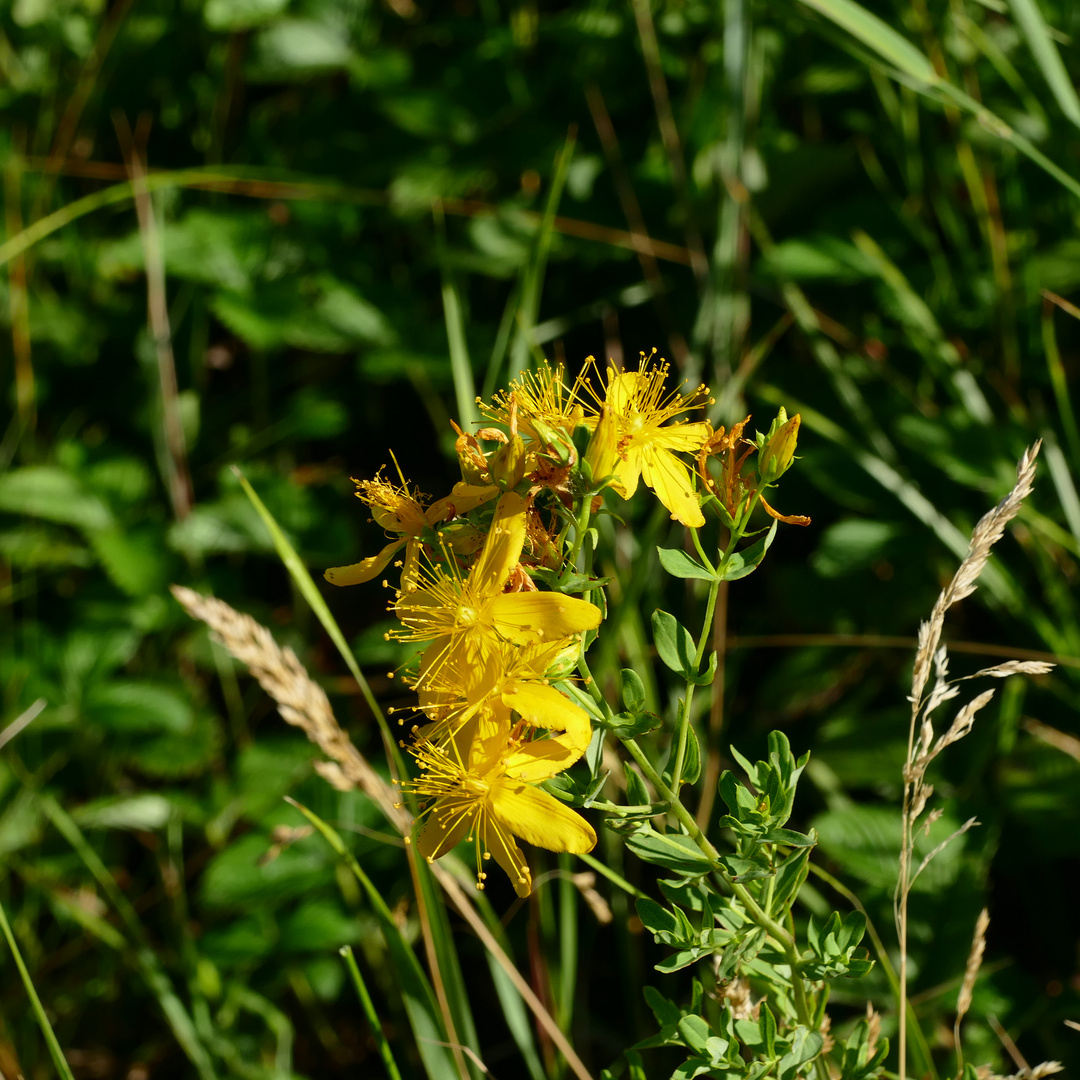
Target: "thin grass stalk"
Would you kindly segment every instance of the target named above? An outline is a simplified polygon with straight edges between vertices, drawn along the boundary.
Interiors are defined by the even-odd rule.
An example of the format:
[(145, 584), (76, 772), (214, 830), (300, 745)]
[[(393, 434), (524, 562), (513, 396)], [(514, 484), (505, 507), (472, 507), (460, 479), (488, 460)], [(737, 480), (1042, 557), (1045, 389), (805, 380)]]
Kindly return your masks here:
[(446, 248), (445, 220), (441, 205), (437, 201), (433, 207), (433, 216), (437, 253), (441, 279), (441, 290), (451, 369), (459, 421), (464, 430), (472, 432), (477, 420), (475, 381), (464, 328), (461, 301), (449, 267)]
[(181, 522), (190, 515), (194, 499), (192, 483), (188, 467), (186, 442), (179, 411), (178, 386), (168, 309), (163, 249), (154, 209), (146, 183), (146, 171), (139, 151), (125, 120), (117, 115), (116, 126), (132, 181), (134, 200), (145, 263), (148, 321), (157, 362), (158, 385), (162, 427), (162, 440), (165, 478), (174, 516)]
[(62, 1080), (74, 1080), (73, 1074), (60, 1046), (24, 961), (8, 921), (2, 904), (0, 904), (0, 927), (11, 951), (17, 968), (31, 1003), (31, 1007), (42, 1033), (55, 1067)]
[(338, 951), (345, 961), (362, 1006), (389, 1080), (401, 1080), (401, 1075), (394, 1058), (392, 1050), (371, 997), (355, 959), (351, 946), (344, 946)]
[(404, 759), (384, 712), (375, 697), (354, 655), (323, 597), (304, 564), (272, 515), (242, 473), (234, 466), (233, 470), (245, 492), (267, 527), (276, 551), (302, 594), (347, 665), (378, 725), (394, 779), (401, 779), (405, 774)]
[(544, 209), (530, 253), (522, 272), (521, 301), (517, 314), (518, 332), (514, 339), (510, 355), (509, 379), (514, 380), (528, 365), (529, 357), (534, 348), (533, 331), (537, 320), (547, 261), (556, 220), (556, 213), (566, 182), (576, 143), (576, 126), (572, 125), (556, 158), (551, 181)]
[[(596, 83), (588, 83), (585, 88), (586, 101), (603, 151), (623, 215), (634, 234), (648, 236), (648, 227), (629, 172), (623, 157), (619, 140), (602, 92)], [(673, 329), (675, 322), (666, 294), (666, 286), (661, 274), (655, 253), (651, 250), (638, 250), (637, 254), (643, 277), (660, 320), (667, 330), (676, 363), (685, 373), (687, 356), (687, 344), (680, 334)]]
[(662, 142), (667, 156), (676, 198), (682, 208), (687, 248), (694, 254), (692, 268), (699, 285), (704, 285), (708, 272), (708, 262), (700, 233), (695, 222), (682, 146), (667, 87), (659, 45), (649, 0), (633, 0), (633, 10)]
[[(30, 331), (26, 259), (21, 254), (12, 259), (8, 269), (9, 299), (14, 365), (16, 410), (23, 431), (33, 431), (36, 417), (36, 395)], [(19, 235), (22, 230), (21, 203), (22, 197), (20, 151), (26, 133), (18, 127), (13, 136), (14, 145), (4, 168), (5, 229), (8, 239)]]
[[(375, 772), (336, 723), (323, 690), (311, 681), (291, 651), (277, 646), (269, 632), (250, 617), (237, 612), (222, 601), (200, 596), (192, 591), (175, 585), (172, 592), (192, 615), (207, 623), (221, 638), (226, 648), (244, 663), (277, 702), (284, 719), (301, 727), (331, 760), (316, 766), (319, 773), (332, 785), (344, 791), (358, 786), (380, 809), (389, 823), (407, 838), (411, 831), (412, 816), (398, 805), (398, 793)], [(434, 877), (459, 914), (463, 916), (497, 962), (579, 1080), (591, 1080), (591, 1076), (557, 1024), (528, 985), (453, 876), (441, 864), (424, 865), (416, 870)], [(310, 819), (315, 818), (304, 808), (298, 807)], [(355, 863), (342, 844), (341, 851)], [(335, 851), (341, 841), (336, 837)], [(407, 846), (414, 855), (414, 845)]]
[(1041, 337), (1050, 380), (1074, 470), (1080, 471), (1080, 433), (1069, 390), (1067, 378), (1057, 341), (1054, 319), (1054, 305), (1058, 298), (1044, 290), (1041, 324)]
[[(912, 883), (921, 866), (913, 873), (912, 868), (917, 822), (933, 789), (923, 781), (930, 761), (944, 746), (965, 734), (977, 708), (988, 699), (988, 694), (972, 702), (959, 713), (951, 729), (934, 742), (928, 712), (954, 694), (945, 694), (946, 652), (939, 648), (946, 613), (950, 607), (974, 593), (995, 544), (1001, 539), (1009, 522), (1015, 517), (1033, 486), (1036, 458), (1042, 442), (1037, 442), (1025, 452), (1018, 463), (1016, 484), (1006, 497), (980, 519), (972, 533), (965, 556), (949, 584), (941, 591), (928, 620), (920, 625), (912, 677), (911, 710), (907, 751), (903, 772), (904, 785), (899, 876), (894, 902), (900, 950), (898, 999), (899, 1029), (899, 1080), (905, 1080), (907, 1061), (908, 955), (908, 901)], [(938, 670), (931, 692), (925, 693), (932, 665)]]
[[(150, 193), (175, 187), (228, 193), (251, 198), (335, 202), (365, 206), (387, 206), (392, 199), (386, 191), (357, 188), (303, 178), (281, 181), (250, 175), (258, 170), (238, 168), (203, 168), (151, 171), (145, 177), (146, 190)], [(134, 184), (128, 180), (75, 200), (23, 229), (0, 245), (0, 266), (61, 229), (90, 213), (134, 199)], [(686, 248), (632, 232), (555, 214), (551, 219), (550, 231), (626, 250), (652, 253), (656, 258), (688, 267), (692, 262), (692, 255)], [(64, 162), (63, 173), (100, 179), (119, 179), (126, 175), (124, 168), (107, 162)], [(439, 200), (444, 213), (472, 217), (497, 214), (498, 206), (477, 200), (450, 198)], [(46, 159), (27, 158), (23, 172), (46, 169)], [(541, 227), (545, 214), (522, 210), (522, 219)]]
[(572, 1029), (578, 966), (578, 891), (572, 879), (569, 856), (561, 853), (558, 857), (560, 872), (558, 880), (558, 894), (559, 972), (557, 1004), (557, 1019), (562, 1030), (569, 1033)]
[(41, 809), (57, 830), (77, 853), (120, 916), (134, 943), (134, 963), (151, 992), (155, 997), (178, 1043), (194, 1067), (201, 1080), (216, 1080), (216, 1073), (210, 1053), (184, 1004), (178, 995), (158, 956), (150, 946), (143, 926), (134, 908), (120, 889), (112, 875), (77, 824), (51, 796), (38, 792), (38, 799)]
[[(439, 1058), (433, 1055), (432, 1048), (449, 1049), (453, 1055), (455, 1068), (461, 1080), (469, 1080), (470, 1076), (461, 1045), (457, 1040), (448, 1008), (425, 975), (414, 950), (401, 933), (385, 900), (336, 831), (309, 809), (287, 795), (284, 800), (298, 810), (320, 833), (360, 883), (382, 927), (382, 931), (393, 960), (402, 966), (398, 976), (403, 982), (402, 995), (417, 1042), (418, 1049), (432, 1079), (446, 1075), (443, 1070), (436, 1068)], [(432, 1019), (433, 1034), (444, 1038), (427, 1037), (418, 1029), (420, 1020)], [(429, 962), (434, 968), (434, 950), (428, 949)], [(437, 1026), (436, 1020), (442, 1020), (442, 1029)], [(420, 997), (413, 997), (418, 989)], [(421, 927), (426, 921), (421, 917)]]

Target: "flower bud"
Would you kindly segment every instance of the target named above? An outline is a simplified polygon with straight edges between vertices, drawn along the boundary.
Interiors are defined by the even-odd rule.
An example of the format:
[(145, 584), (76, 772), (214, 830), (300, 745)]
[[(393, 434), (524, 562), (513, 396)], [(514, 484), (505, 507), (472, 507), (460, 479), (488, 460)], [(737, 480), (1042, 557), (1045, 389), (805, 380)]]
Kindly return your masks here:
[(801, 418), (799, 413), (788, 419), (785, 411), (782, 407), (760, 449), (757, 470), (761, 481), (767, 485), (773, 483), (789, 469), (793, 461)]
[(526, 451), (523, 439), (515, 433), (489, 460), (488, 464), (491, 477), (495, 484), (505, 491), (513, 490), (521, 482), (526, 470)]
[(601, 409), (599, 418), (586, 450), (585, 461), (589, 467), (594, 484), (598, 484), (614, 472), (618, 461), (618, 449), (619, 431), (616, 417), (608, 405), (604, 405)]

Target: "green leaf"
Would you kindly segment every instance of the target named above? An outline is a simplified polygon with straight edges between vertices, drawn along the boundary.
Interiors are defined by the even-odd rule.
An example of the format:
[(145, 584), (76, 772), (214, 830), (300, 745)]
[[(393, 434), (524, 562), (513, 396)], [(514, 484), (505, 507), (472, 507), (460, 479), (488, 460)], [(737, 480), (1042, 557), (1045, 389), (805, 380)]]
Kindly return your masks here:
[(630, 761), (623, 761), (626, 792), (626, 800), (629, 805), (647, 805), (650, 801), (647, 789), (642, 778)]
[(657, 608), (652, 614), (652, 623), (654, 641), (661, 660), (672, 670), (688, 679), (696, 677), (696, 647), (693, 637), (672, 615)]
[(722, 580), (729, 581), (739, 580), (751, 574), (762, 561), (773, 541), (776, 533), (778, 522), (774, 519), (768, 531), (751, 545), (742, 551), (733, 553), (723, 571)]
[(648, 897), (638, 897), (634, 903), (639, 917), (643, 925), (654, 934), (675, 934), (678, 929), (678, 921), (673, 913)]
[(87, 530), (104, 530), (113, 526), (114, 520), (111, 511), (101, 499), (91, 493), (70, 473), (54, 465), (31, 466), (0, 474), (0, 511), (26, 515)]
[(639, 675), (633, 669), (622, 669), (620, 674), (621, 684), (621, 693), (624, 706), (629, 713), (639, 713), (644, 710), (646, 702), (646, 693), (644, 685)]
[(701, 1016), (695, 1015), (682, 1016), (678, 1023), (678, 1028), (689, 1049), (699, 1053), (705, 1050), (707, 1041), (711, 1033), (708, 1024)]
[(195, 724), (194, 712), (187, 696), (167, 686), (136, 680), (113, 682), (92, 688), (86, 695), (83, 713), (89, 722), (111, 732), (122, 733), (152, 733), (169, 732), (182, 735), (191, 733)]
[(797, 847), (813, 847), (816, 842), (816, 837), (785, 828), (777, 828), (769, 831), (762, 838), (762, 842)]
[(661, 564), (668, 573), (677, 578), (713, 581), (716, 575), (684, 551), (680, 549), (667, 549), (658, 547), (657, 550)]
[(160, 795), (148, 793), (126, 796), (111, 796), (84, 804), (72, 812), (72, 817), (82, 828), (107, 828), (152, 831), (167, 824), (175, 812), (173, 805), (168, 799)]
[(202, 903), (209, 908), (241, 909), (249, 906), (267, 905), (286, 898), (302, 897), (333, 882), (333, 863), (317, 839), (311, 838), (287, 845), (274, 859), (263, 860), (273, 843), (266, 833), (248, 833), (213, 857), (201, 879), (200, 892)]
[(207, 0), (203, 13), (204, 20), (208, 28), (215, 31), (230, 31), (247, 30), (269, 21), (287, 9), (289, 0)]
[(1065, 116), (1076, 126), (1080, 126), (1080, 102), (1072, 81), (1063, 63), (1059, 52), (1050, 35), (1050, 31), (1036, 0), (1009, 0), (1014, 15), (1036, 62), (1036, 66), (1041, 73)]
[(711, 862), (698, 848), (690, 837), (676, 833), (659, 834), (649, 828), (627, 838), (627, 846), (641, 859), (690, 876), (708, 873), (713, 868)]
[(824, 16), (868, 46), (886, 61), (911, 78), (927, 84), (936, 84), (939, 80), (931, 62), (923, 53), (880, 18), (852, 0), (801, 0), (804, 4)]
[(280, 947), (287, 952), (327, 952), (339, 949), (343, 945), (356, 943), (360, 937), (360, 928), (355, 917), (348, 915), (337, 902), (323, 898), (307, 900), (280, 925)]

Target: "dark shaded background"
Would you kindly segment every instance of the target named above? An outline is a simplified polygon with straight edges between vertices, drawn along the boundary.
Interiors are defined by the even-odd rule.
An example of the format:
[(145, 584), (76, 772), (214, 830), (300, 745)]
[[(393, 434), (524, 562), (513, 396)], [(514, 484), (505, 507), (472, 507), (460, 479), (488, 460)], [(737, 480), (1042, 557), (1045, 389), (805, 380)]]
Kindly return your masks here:
[[(1009, 680), (935, 779), (947, 822), (983, 822), (934, 864), (914, 902), (915, 1001), (943, 1072), (951, 1070), (952, 1010), (977, 911), (987, 903), (992, 919), (985, 971), (966, 1030), (967, 1060), (1008, 1064), (986, 1016), (1003, 1024), (1028, 1060), (1080, 1061), (1066, 1018), (1080, 1019), (1077, 670), (1080, 440), (1069, 402), (1077, 361), (1077, 324), (1040, 291), (1077, 299), (1080, 201), (980, 122), (894, 81), (871, 52), (798, 3), (416, 3), (412, 0), (17, 0), (0, 5), (0, 105), (6, 234), (0, 353), (8, 410), (0, 445), (0, 675), (5, 723), (42, 697), (48, 708), (0, 753), (0, 896), (78, 1077), (190, 1076), (190, 1067), (116, 937), (117, 916), (47, 809), (62, 805), (117, 880), (181, 998), (216, 1031), (220, 1075), (281, 1076), (283, 1037), (301, 1076), (374, 1075), (379, 1066), (335, 949), (352, 940), (405, 1062), (408, 1031), (372, 917), (317, 837), (300, 842), (260, 869), (274, 826), (300, 822), (280, 797), (290, 793), (354, 835), (357, 855), (407, 921), (413, 919), (405, 864), (365, 799), (333, 792), (311, 772), (312, 747), (285, 726), (256, 685), (187, 620), (165, 589), (174, 580), (213, 593), (272, 627), (324, 683), (361, 749), (380, 752), (357, 689), (290, 583), (229, 467), (239, 463), (313, 570), (358, 559), (381, 543), (348, 479), (374, 475), (392, 445), (406, 475), (437, 496), (456, 479), (450, 423), (472, 400), (448, 361), (456, 309), (477, 392), (489, 393), (537, 354), (579, 367), (590, 354), (622, 363), (656, 347), (687, 377), (711, 382), (717, 422), (802, 410), (801, 462), (783, 479), (778, 509), (815, 519), (781, 533), (761, 571), (728, 594), (723, 730), (710, 740), (754, 756), (774, 726), (814, 754), (796, 816), (822, 833), (818, 861), (859, 894), (889, 943), (911, 642), (979, 516), (1007, 491), (1022, 447), (1046, 438), (1038, 489), (995, 559), (997, 576), (951, 615), (948, 636), (986, 649), (952, 659), (963, 674), (1024, 649), (1057, 654), (1065, 666), (1042, 680)], [(1005, 3), (877, 3), (869, 5), (990, 110), (1075, 175), (1080, 141)], [(597, 927), (584, 907), (574, 1042), (597, 1072), (653, 1026), (638, 992), (656, 959), (615, 896), (616, 923)], [(681, 543), (643, 503), (613, 563), (649, 578), (599, 663), (608, 676), (635, 653), (654, 606), (691, 614), (696, 600), (651, 572), (651, 545)], [(51, 1069), (8, 953), (0, 954), (0, 1073), (44, 1077)], [(381, 698), (394, 704), (380, 588), (326, 593)], [(169, 339), (148, 326), (147, 262), (128, 176), (147, 166), (166, 281), (149, 289), (168, 311)], [(509, 919), (520, 962), (554, 955), (550, 889)], [(871, 998), (892, 1022), (881, 970), (834, 999), (837, 1024)], [(1061, 1), (1040, 6), (1072, 71), (1080, 8)], [(514, 1046), (497, 1019), (480, 1036), (494, 1075), (521, 1074)], [(478, 946), (463, 944), (478, 1016), (498, 1011)], [(1033, 733), (1033, 719), (1062, 733), (1055, 746)], [(160, 380), (171, 347), (177, 392)]]

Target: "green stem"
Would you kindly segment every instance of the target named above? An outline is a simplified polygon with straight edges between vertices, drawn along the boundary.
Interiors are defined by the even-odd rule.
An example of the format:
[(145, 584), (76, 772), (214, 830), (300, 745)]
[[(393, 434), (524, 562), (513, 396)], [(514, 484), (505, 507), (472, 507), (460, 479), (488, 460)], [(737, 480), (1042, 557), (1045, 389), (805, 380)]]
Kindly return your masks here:
[[(680, 711), (678, 741), (671, 786), (676, 792), (680, 790), (689, 733), (691, 708), (696, 684), (688, 680)], [(712, 624), (720, 583), (719, 579), (714, 579), (710, 584), (705, 616), (697, 647), (694, 670), (700, 673), (706, 650), (710, 641)]]
[(589, 494), (582, 501), (581, 507), (575, 522), (575, 535), (570, 554), (565, 563), (565, 570), (560, 580), (562, 585), (576, 569), (584, 539), (589, 527), (593, 495)]
[(3, 908), (0, 904), (0, 928), (11, 950), (28, 996), (57, 1071), (64, 1080), (75, 1080), (26, 967)]
[(653, 784), (661, 798), (669, 802), (670, 810), (686, 830), (687, 834), (713, 864), (714, 869), (731, 889), (735, 896), (743, 903), (754, 922), (770, 934), (787, 954), (795, 946), (789, 932), (767, 914), (744, 886), (732, 880), (720, 862), (719, 852), (703, 833), (692, 815), (664, 782), (635, 740), (630, 737), (622, 741), (648, 780)]
[(357, 964), (351, 946), (344, 946), (339, 951), (345, 960), (365, 1014), (370, 1026), (386, 1071), (390, 1080), (401, 1080), (401, 1076), (372, 999)]

